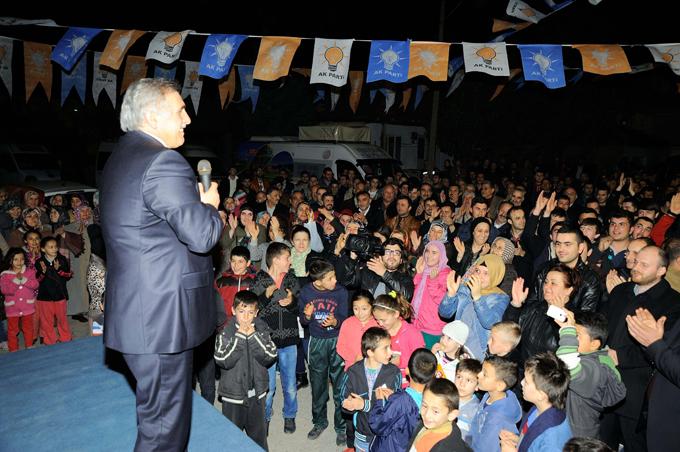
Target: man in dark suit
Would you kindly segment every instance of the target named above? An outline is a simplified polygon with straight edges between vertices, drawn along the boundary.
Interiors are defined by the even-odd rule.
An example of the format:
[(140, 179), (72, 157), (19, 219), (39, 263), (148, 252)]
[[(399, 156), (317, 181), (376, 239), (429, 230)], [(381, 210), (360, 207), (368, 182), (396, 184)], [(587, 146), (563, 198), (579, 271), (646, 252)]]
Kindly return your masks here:
[(193, 350), (215, 330), (215, 304), (212, 297), (213, 268), (208, 253), (219, 240), (224, 222), (217, 210), (219, 199), (216, 182), (206, 191), (198, 189), (193, 171), (182, 156), (173, 150), (184, 143), (184, 129), (190, 122), (175, 82), (159, 79), (141, 79), (128, 87), (121, 109), (120, 126), (125, 133), (104, 168), (101, 192), (101, 220), (107, 255), (106, 326), (104, 336), (106, 346), (121, 352), (137, 382), (136, 395), (138, 432), (135, 451), (181, 451), (186, 450), (191, 419), (191, 381)]

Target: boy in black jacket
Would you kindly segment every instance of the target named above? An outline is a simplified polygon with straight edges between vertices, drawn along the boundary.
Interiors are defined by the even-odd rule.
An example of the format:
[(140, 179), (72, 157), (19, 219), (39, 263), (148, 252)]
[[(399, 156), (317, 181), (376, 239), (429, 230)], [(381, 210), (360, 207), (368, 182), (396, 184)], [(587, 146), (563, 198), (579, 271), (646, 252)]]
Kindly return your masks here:
[(398, 367), (389, 362), (392, 355), (391, 346), (391, 338), (388, 332), (378, 327), (371, 327), (362, 334), (361, 348), (364, 359), (350, 366), (343, 378), (340, 389), (340, 394), (343, 399), (342, 406), (344, 410), (357, 413), (353, 416), (355, 431), (354, 449), (358, 452), (367, 452), (375, 436), (372, 431), (369, 424), (369, 415), (372, 405), (376, 403), (385, 404), (388, 397), (401, 388), (401, 373)]
[(265, 400), (269, 385), (269, 377), (267, 368), (273, 364), (277, 355), (276, 347), (270, 337), (270, 330), (264, 321), (256, 317), (258, 312), (258, 297), (252, 292), (244, 290), (237, 292), (234, 298), (233, 311), (234, 316), (219, 335), (216, 340), (214, 357), (217, 363), (222, 369), (218, 390), (222, 404), (222, 413), (240, 429), (245, 429), (247, 435), (263, 448), (267, 450), (267, 434), (265, 424)]
[(41, 256), (36, 262), (36, 276), (39, 281), (39, 287), (37, 297), (37, 309), (40, 325), (40, 335), (44, 340), (44, 345), (51, 345), (57, 342), (53, 325), (56, 318), (59, 337), (59, 342), (66, 342), (71, 341), (72, 335), (66, 315), (67, 309), (68, 294), (66, 282), (73, 276), (67, 259), (59, 253), (57, 239), (53, 237), (46, 237), (41, 240)]

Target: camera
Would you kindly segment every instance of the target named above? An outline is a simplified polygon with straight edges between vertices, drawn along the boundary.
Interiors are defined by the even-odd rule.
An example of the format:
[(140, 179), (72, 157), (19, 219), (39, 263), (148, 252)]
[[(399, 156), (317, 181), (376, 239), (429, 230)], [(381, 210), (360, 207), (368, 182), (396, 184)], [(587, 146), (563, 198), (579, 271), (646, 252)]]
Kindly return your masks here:
[(385, 249), (380, 239), (368, 234), (348, 235), (345, 247), (346, 250), (355, 252), (360, 260), (367, 261), (376, 256), (383, 255)]

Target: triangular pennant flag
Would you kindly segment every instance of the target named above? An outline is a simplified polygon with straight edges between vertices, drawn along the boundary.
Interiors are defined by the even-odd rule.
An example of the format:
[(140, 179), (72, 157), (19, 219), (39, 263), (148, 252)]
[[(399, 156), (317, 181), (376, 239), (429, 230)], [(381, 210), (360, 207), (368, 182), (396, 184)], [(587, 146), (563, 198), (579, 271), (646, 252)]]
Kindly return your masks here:
[(253, 79), (268, 81), (272, 81), (287, 75), (293, 58), (301, 42), (301, 38), (283, 37), (262, 37), (253, 74)]
[(453, 75), (452, 80), (447, 93), (445, 97), (448, 97), (459, 87), (462, 82), (465, 75), (465, 71), (463, 70), (459, 70)]
[(369, 90), (369, 103), (372, 104), (373, 104), (377, 91), (377, 89), (375, 88)]
[(204, 47), (200, 64), (199, 74), (216, 79), (221, 79), (229, 73), (234, 58), (241, 44), (249, 36), (230, 34), (211, 34), (207, 39)]
[(54, 62), (58, 64), (66, 71), (70, 71), (81, 56), (93, 38), (102, 31), (101, 29), (85, 28), (69, 28), (61, 39), (54, 48), (51, 57)]
[(509, 76), (510, 74), (506, 46), (505, 42), (499, 43), (472, 43), (462, 42), (466, 72), (482, 72), (490, 75), (499, 76)]
[(619, 45), (575, 45), (573, 47), (579, 50), (582, 57), (584, 71), (601, 75), (608, 75), (622, 73), (630, 73), (631, 69), (624, 51)]
[(653, 57), (655, 62), (666, 63), (676, 75), (680, 75), (680, 44), (673, 44), (669, 45), (646, 45)]
[(537, 23), (541, 20), (546, 17), (544, 14), (531, 7), (523, 1), (519, 0), (510, 0), (507, 6), (506, 10), (506, 14), (510, 16), (518, 18), (525, 21), (533, 23)]
[(562, 49), (560, 45), (519, 45), (524, 73), (524, 80), (534, 80), (542, 82), (545, 86), (551, 89), (560, 88), (566, 86), (563, 62)]
[(294, 68), (290, 71), (297, 73), (306, 77), (310, 78), (311, 74), (311, 69), (309, 68)]
[(354, 39), (329, 39), (315, 38), (313, 58), (311, 73), (310, 84), (317, 83), (323, 83), (338, 87), (344, 86), (347, 82), (351, 50)]
[(237, 66), (240, 81), (241, 91), (241, 97), (239, 102), (241, 102), (251, 98), (251, 111), (254, 113), (256, 106), (259, 95), (259, 86), (255, 85), (253, 76), (254, 68), (253, 66)]
[(147, 65), (145, 58), (137, 56), (127, 55), (126, 64), (120, 89), (121, 89), (121, 93), (125, 92), (131, 83), (142, 78), (146, 77)]
[(491, 40), (491, 42), (503, 42), (510, 36), (533, 24), (530, 22), (524, 22), (519, 24), (514, 24), (514, 27), (503, 32), (498, 35)]
[(185, 30), (180, 32), (170, 32), (162, 31), (157, 33), (150, 43), (147, 50), (146, 59), (152, 59), (160, 62), (164, 64), (170, 64), (176, 61), (179, 57), (187, 36), (192, 30)]
[(362, 71), (350, 71), (349, 73), (351, 92), (350, 91), (349, 102), (350, 107), (354, 113), (356, 113), (360, 101), (363, 84), (364, 76)]
[(86, 59), (80, 60), (70, 72), (62, 71), (61, 96), (61, 105), (63, 106), (66, 99), (71, 90), (75, 87), (77, 93), (82, 102), (85, 103), (85, 96), (87, 73)]
[(338, 99), (339, 101), (340, 93), (337, 91), (332, 91), (330, 92), (331, 106), (331, 111), (334, 111), (337, 105)]
[(203, 81), (201, 79), (199, 75), (199, 62), (185, 61), (185, 76), (181, 94), (182, 98), (186, 98), (189, 97), (194, 107), (194, 113), (198, 113)]
[(446, 81), (447, 77), (447, 72), (449, 49), (450, 43), (432, 42), (412, 42), (410, 44), (409, 54), (410, 58), (408, 70), (408, 79), (421, 75), (426, 77), (433, 81)]
[(159, 66), (158, 64), (154, 64), (154, 78), (160, 78), (168, 80), (174, 80), (176, 75), (177, 68), (176, 66), (168, 67)]
[(51, 97), (52, 69), (50, 61), (50, 57), (52, 50), (50, 45), (32, 42), (24, 42), (24, 60), (25, 72), (26, 94), (27, 103), (37, 85), (41, 84), (46, 94), (48, 101)]
[(462, 57), (455, 57), (449, 61), (447, 75), (448, 77), (452, 77), (458, 70), (462, 68), (464, 64), (463, 59)]
[(403, 111), (406, 111), (412, 95), (412, 88), (406, 88), (402, 93), (402, 101), (400, 107)]
[(11, 98), (12, 95), (12, 68), (13, 46), (13, 39), (5, 37), (0, 37), (0, 79), (4, 84)]
[(568, 81), (568, 84), (574, 84), (581, 80), (583, 78), (584, 72), (583, 70), (579, 69), (575, 71), (574, 75), (571, 76)]
[(224, 78), (218, 82), (218, 89), (220, 97), (220, 104), (223, 109), (228, 106), (232, 99), (235, 93), (236, 89), (236, 76), (234, 68), (231, 68), (228, 78)]
[(314, 101), (313, 99), (313, 104), (315, 104), (319, 102), (323, 102), (325, 100), (325, 96), (326, 92), (325, 88), (318, 88), (316, 91)]
[(94, 66), (93, 71), (92, 92), (95, 105), (98, 105), (99, 96), (102, 90), (106, 93), (114, 107), (116, 103), (116, 82), (117, 78), (116, 73), (105, 68), (101, 67), (98, 63), (102, 58), (101, 53), (96, 52), (94, 55)]
[(493, 21), (492, 29), (492, 33), (496, 33), (507, 30), (514, 30), (514, 29), (517, 24), (512, 22), (502, 20), (494, 18)]
[(394, 104), (395, 102), (396, 97), (396, 93), (394, 90), (387, 88), (381, 88), (380, 91), (383, 95), (385, 98), (385, 108), (384, 113), (387, 113)]
[(367, 83), (379, 80), (385, 80), (397, 83), (403, 82), (407, 80), (409, 64), (409, 41), (372, 41), (369, 56), (369, 63), (367, 71)]
[(119, 69), (128, 51), (139, 38), (145, 34), (145, 31), (133, 30), (114, 30), (108, 40), (105, 48), (101, 54), (101, 58), (97, 64), (109, 67), (115, 70)]
[(489, 101), (493, 101), (504, 89), (507, 85), (509, 81), (510, 81), (516, 76), (522, 72), (519, 68), (515, 68), (511, 70), (510, 75), (509, 75), (507, 80), (501, 83), (496, 87), (495, 91), (489, 100)]
[(416, 89), (414, 104), (414, 109), (418, 109), (417, 108), (422, 100), (424, 93), (428, 91), (429, 87), (425, 85), (418, 85), (417, 84)]

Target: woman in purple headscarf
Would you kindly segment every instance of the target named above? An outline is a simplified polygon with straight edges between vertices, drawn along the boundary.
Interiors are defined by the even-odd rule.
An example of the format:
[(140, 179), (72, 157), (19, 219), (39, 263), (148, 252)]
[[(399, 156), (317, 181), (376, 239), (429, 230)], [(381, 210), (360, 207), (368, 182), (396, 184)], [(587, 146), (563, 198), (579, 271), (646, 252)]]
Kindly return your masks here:
[(425, 248), (423, 254), (416, 263), (416, 274), (414, 278), (415, 293), (411, 303), (414, 314), (414, 326), (420, 331), (424, 338), (425, 346), (429, 349), (438, 342), (443, 328), (446, 322), (440, 319), (438, 312), (439, 305), (447, 291), (447, 277), (451, 270), (447, 264), (446, 246), (439, 240), (429, 241)]

